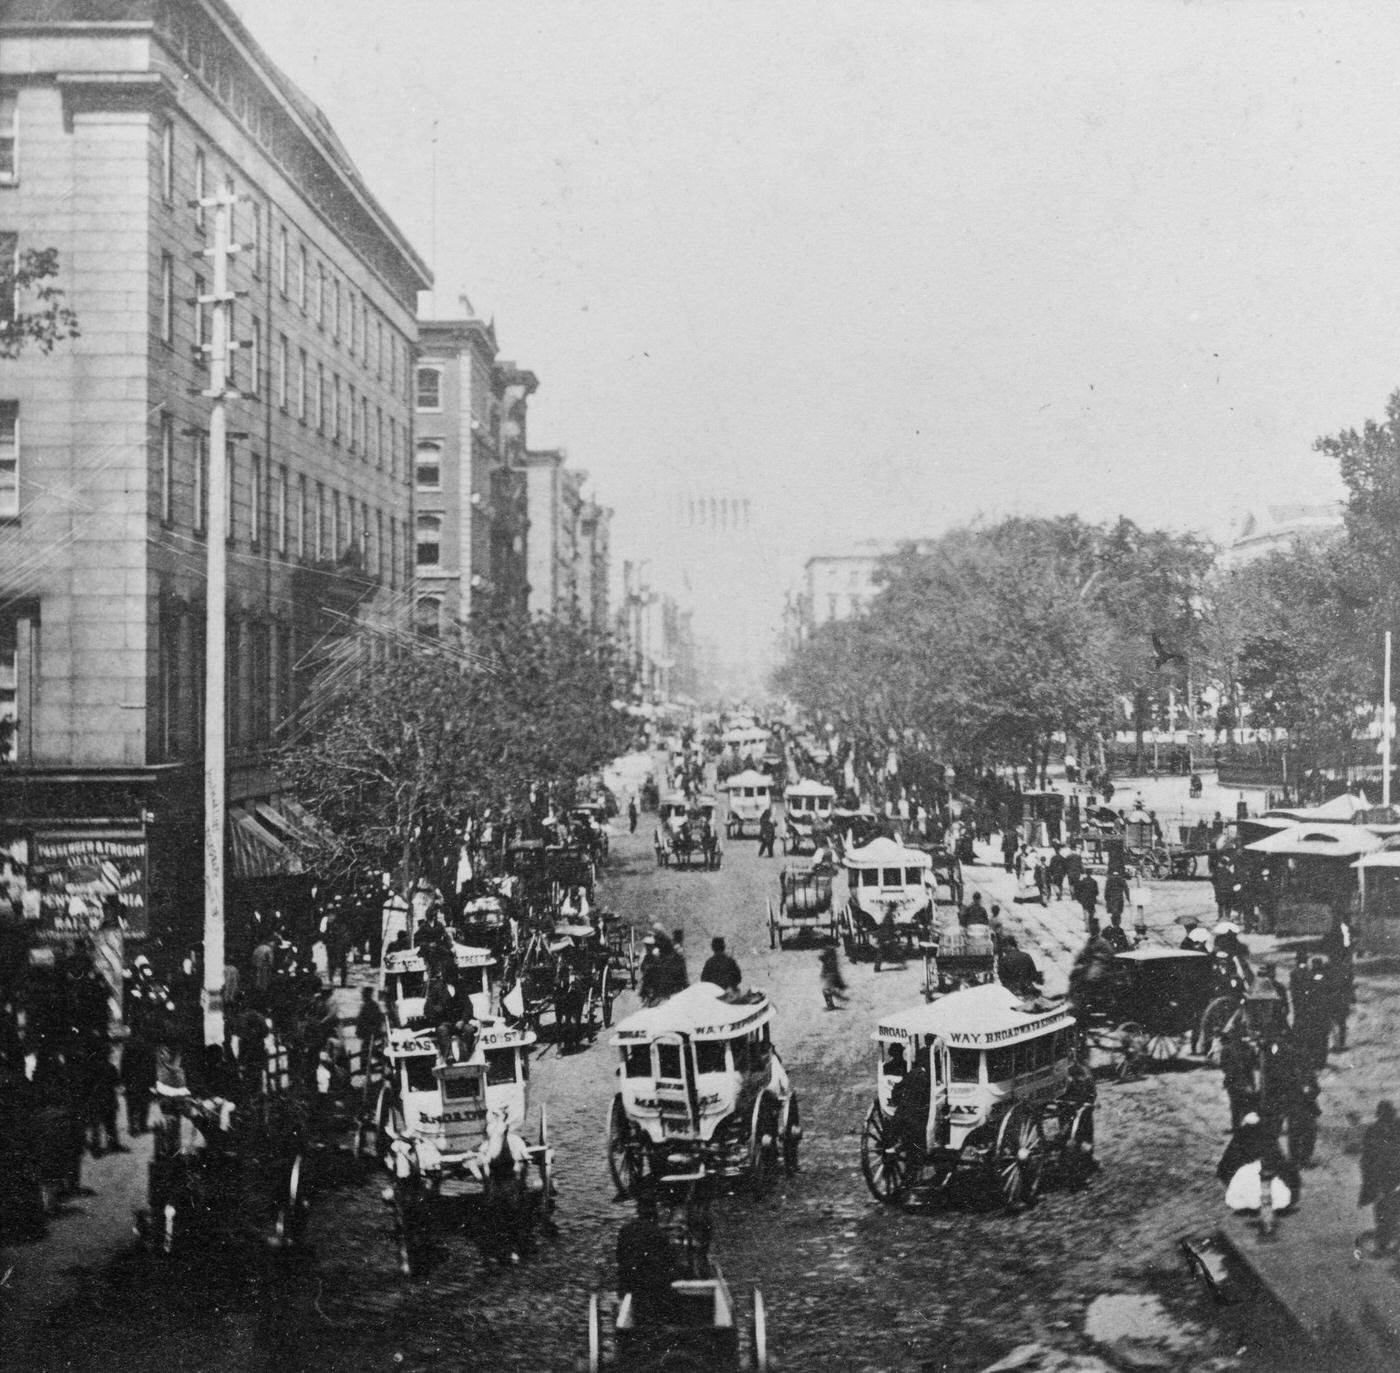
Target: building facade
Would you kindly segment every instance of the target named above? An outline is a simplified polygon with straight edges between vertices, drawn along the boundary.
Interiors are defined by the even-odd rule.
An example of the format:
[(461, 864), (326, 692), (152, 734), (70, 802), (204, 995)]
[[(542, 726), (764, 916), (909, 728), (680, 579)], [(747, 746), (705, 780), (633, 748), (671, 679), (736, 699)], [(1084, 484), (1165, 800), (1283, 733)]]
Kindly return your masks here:
[[(10, 175), (0, 177), (0, 233), (59, 252), (60, 285), (77, 314), (82, 337), (53, 351), (0, 363), (0, 444), (7, 447), (0, 536), (0, 707), (14, 719), (14, 747), (0, 774), (0, 809), (12, 854), (22, 845), (47, 903), (81, 913), (73, 876), (116, 854), (131, 886), (123, 895), (135, 928), (198, 901), (209, 463), (224, 462), (229, 480), (227, 615), (229, 794), (233, 826), (275, 840), (278, 796), (266, 759), (328, 642), (407, 596), (412, 563), (412, 389), (416, 294), (431, 281), (425, 265), (373, 197), (320, 111), (274, 66), (223, 0), (11, 0), (0, 13), (0, 106), (11, 115)], [(197, 204), (226, 186), (240, 198), (233, 211), (233, 387), (226, 452), (208, 451), (213, 209)]]

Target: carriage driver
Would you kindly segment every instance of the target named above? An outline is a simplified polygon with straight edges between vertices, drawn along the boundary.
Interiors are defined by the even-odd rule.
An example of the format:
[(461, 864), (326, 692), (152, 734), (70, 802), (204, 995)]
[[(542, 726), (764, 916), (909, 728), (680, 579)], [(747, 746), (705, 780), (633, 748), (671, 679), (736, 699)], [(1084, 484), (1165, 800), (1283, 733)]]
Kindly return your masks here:
[(925, 1147), (927, 1123), (932, 1091), (930, 1063), (931, 1046), (926, 1046), (917, 1051), (912, 1068), (894, 1088), (891, 1099), (894, 1107), (893, 1127), (895, 1136), (921, 1151)]

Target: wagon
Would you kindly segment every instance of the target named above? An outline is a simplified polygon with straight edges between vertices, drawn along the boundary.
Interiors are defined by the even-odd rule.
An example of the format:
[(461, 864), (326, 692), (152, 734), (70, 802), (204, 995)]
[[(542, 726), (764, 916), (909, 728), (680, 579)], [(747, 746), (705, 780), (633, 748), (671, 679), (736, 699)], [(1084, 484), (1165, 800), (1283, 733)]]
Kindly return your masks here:
[(992, 983), (997, 977), (997, 960), (995, 946), (986, 926), (974, 926), (966, 929), (956, 925), (936, 930), (936, 938), (921, 945), (925, 969), (924, 997), (927, 1002), (965, 987)]
[(761, 772), (750, 769), (732, 775), (723, 784), (728, 794), (728, 812), (725, 829), (728, 838), (744, 837), (749, 834), (757, 835), (761, 817), (768, 811), (773, 799), (773, 785), (771, 777)]
[[(481, 1181), (476, 1155), (486, 1136), (488, 1113), (503, 1117), (513, 1129), (523, 1129), (528, 1111), (529, 1053), (536, 1040), (534, 1033), (493, 1017), (483, 1017), (471, 1044), (459, 1040), (443, 1043), (424, 1026), (390, 1026), (373, 1091), (373, 1109), (359, 1121), (355, 1152), (377, 1157), (394, 1180), (383, 1196), (391, 1211), (401, 1273), (412, 1277), (418, 1266), (425, 1236), (438, 1222), (436, 1203), (446, 1181)], [(542, 1106), (535, 1142), (527, 1147), (533, 1185), (528, 1188), (525, 1205), (535, 1221), (546, 1224), (553, 1207), (553, 1150), (549, 1143), (547, 1113)]]
[(782, 842), (784, 854), (796, 854), (816, 852), (818, 838), (829, 829), (836, 796), (834, 789), (821, 783), (809, 780), (802, 780), (784, 790), (785, 824)]
[(1115, 953), (1108, 975), (1089, 985), (1080, 1012), (1087, 1048), (1108, 1055), (1113, 1072), (1120, 1077), (1132, 1076), (1144, 1067), (1173, 1061), (1199, 1048), (1203, 1017), (1214, 999), (1216, 977), (1211, 956), (1204, 952), (1146, 945)]
[(1092, 1079), (1076, 1062), (1077, 1028), (1073, 1017), (1061, 1006), (1044, 1009), (1025, 1002), (999, 983), (956, 991), (933, 1002), (882, 1017), (873, 1036), (878, 1046), (876, 1094), (865, 1118), (860, 1146), (862, 1174), (871, 1193), (880, 1203), (904, 1205), (959, 1196), (1016, 1210), (1033, 1202), (1048, 1177), (1073, 1187), (1084, 1185), (1094, 1170), (1094, 1089)]
[(619, 1051), (618, 1088), (609, 1107), (606, 1150), (613, 1179), (620, 1193), (634, 1196), (640, 1178), (674, 1170), (659, 1163), (679, 1155), (714, 1178), (747, 1181), (760, 1190), (773, 1180), (780, 1165), (795, 1172), (801, 1132), (798, 1098), (769, 1036), (774, 1007), (764, 992), (726, 993), (712, 984), (699, 981), (654, 1007), (641, 1010), (615, 1026), (611, 1042)]
[(873, 957), (878, 964), (881, 944), (898, 943), (906, 952), (927, 938), (933, 915), (932, 859), (926, 851), (905, 846), (881, 837), (863, 847), (848, 851), (843, 860), (847, 874), (849, 895), (837, 922), (847, 957), (855, 961)]
[(722, 1272), (716, 1267), (708, 1278), (674, 1280), (664, 1310), (657, 1311), (633, 1300), (632, 1294), (591, 1295), (588, 1312), (588, 1373), (608, 1368), (636, 1373), (696, 1373), (700, 1370), (750, 1370), (761, 1373), (768, 1369), (766, 1308), (760, 1287), (752, 1288), (747, 1319)]
[(454, 924), (455, 931), (465, 945), (487, 950), (502, 960), (516, 945), (518, 925), (510, 916), (505, 898), (494, 894), (488, 894), (467, 900), (460, 917)]
[(770, 948), (779, 949), (785, 947), (785, 939), (808, 940), (819, 937), (837, 938), (837, 923), (833, 912), (832, 871), (823, 865), (788, 863), (779, 874), (780, 893), (776, 914), (770, 897), (767, 908)]

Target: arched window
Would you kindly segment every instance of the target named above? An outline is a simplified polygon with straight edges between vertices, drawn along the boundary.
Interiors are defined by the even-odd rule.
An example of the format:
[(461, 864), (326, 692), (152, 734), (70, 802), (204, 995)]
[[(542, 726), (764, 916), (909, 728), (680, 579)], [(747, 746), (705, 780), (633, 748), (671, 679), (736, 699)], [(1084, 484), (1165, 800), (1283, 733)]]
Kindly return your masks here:
[(423, 366), (417, 369), (416, 378), (416, 408), (420, 411), (440, 411), (442, 407), (442, 372), (440, 368)]
[(440, 565), (441, 559), (442, 519), (439, 515), (422, 514), (416, 517), (416, 564), (420, 567), (436, 567)]
[(423, 441), (416, 446), (415, 483), (418, 490), (425, 491), (437, 491), (441, 489), (442, 444), (435, 442)]
[(427, 638), (439, 638), (441, 633), (441, 624), (442, 598), (437, 596), (420, 597), (413, 605), (413, 628), (416, 633)]

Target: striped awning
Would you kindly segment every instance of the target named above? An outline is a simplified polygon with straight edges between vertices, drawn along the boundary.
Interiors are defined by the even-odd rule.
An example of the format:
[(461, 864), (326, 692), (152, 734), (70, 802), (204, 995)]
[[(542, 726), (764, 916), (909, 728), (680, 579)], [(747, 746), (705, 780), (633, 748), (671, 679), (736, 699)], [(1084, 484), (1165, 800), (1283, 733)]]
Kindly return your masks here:
[(229, 876), (243, 879), (281, 876), (302, 871), (300, 860), (270, 829), (242, 807), (230, 806), (228, 812), (228, 840)]

